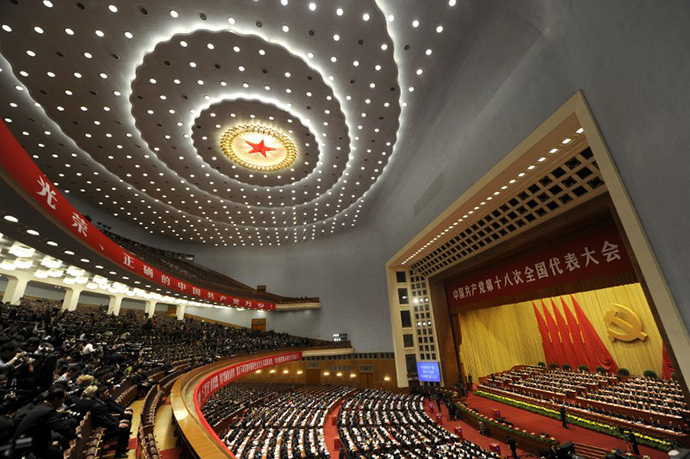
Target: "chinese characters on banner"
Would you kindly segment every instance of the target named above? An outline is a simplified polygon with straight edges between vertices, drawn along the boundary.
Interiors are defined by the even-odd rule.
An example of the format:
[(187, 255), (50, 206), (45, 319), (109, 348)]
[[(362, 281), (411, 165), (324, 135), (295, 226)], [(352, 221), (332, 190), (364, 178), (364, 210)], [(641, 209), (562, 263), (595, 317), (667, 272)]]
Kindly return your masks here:
[(55, 187), (30, 158), (3, 122), (0, 122), (0, 165), (13, 177), (14, 181), (56, 221), (64, 228), (70, 231), (97, 252), (126, 269), (148, 279), (152, 282), (183, 294), (195, 296), (201, 300), (207, 300), (237, 307), (273, 311), (276, 304), (229, 296), (199, 287), (174, 277), (148, 265), (110, 239), (84, 218)]
[(535, 251), (524, 257), (517, 260), (510, 260), (503, 264), (487, 270), (481, 274), (458, 278), (446, 282), (446, 293), (450, 308), (538, 289), (556, 286), (633, 269), (621, 237), (614, 224), (610, 223), (600, 224), (563, 241), (559, 245)]
[(212, 374), (197, 386), (196, 393), (196, 400), (200, 409), (214, 393), (235, 379), (252, 372), (265, 368), (301, 360), (302, 356), (302, 352), (293, 352), (291, 353), (266, 357), (240, 363), (227, 367)]

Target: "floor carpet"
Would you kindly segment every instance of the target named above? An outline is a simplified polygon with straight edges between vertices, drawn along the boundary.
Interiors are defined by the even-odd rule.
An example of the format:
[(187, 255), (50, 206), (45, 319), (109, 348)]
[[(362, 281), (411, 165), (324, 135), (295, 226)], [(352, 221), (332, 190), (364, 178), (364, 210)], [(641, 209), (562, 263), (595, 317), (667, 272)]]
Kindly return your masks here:
[[(490, 449), (491, 444), (497, 444), (500, 448), (500, 454), (504, 457), (512, 456), (511, 455), (508, 445), (495, 439), (481, 435), (478, 431), (473, 428), (463, 421), (458, 420), (450, 421), (448, 418), (448, 413), (445, 406), (441, 403), (442, 426), (453, 433), (456, 427), (462, 428), (463, 439), (467, 440), (485, 449)], [(439, 412), (438, 407), (435, 402), (424, 401), (424, 411), (436, 422), (436, 416)], [(530, 454), (518, 448), (518, 455), (521, 457), (528, 457)], [(433, 409), (429, 406), (432, 405)]]
[(324, 424), (324, 438), (329, 451), (331, 458), (339, 458), (339, 450), (335, 450), (335, 440), (340, 438), (337, 427), (337, 417), (342, 405), (342, 400), (335, 405), (326, 418)]

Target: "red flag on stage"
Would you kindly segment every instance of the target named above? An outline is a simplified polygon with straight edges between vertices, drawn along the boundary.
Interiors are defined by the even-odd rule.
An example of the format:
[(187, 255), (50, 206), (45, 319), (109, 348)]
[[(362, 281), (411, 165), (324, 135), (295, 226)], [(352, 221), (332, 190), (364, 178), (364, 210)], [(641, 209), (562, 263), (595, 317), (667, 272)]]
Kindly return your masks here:
[(542, 307), (548, 332), (550, 336), (554, 362), (562, 365), (568, 362), (563, 346), (562, 338), (559, 332), (558, 327), (553, 317), (542, 300)]
[(570, 364), (572, 368), (576, 368), (578, 364), (578, 360), (568, 325), (552, 299), (551, 304), (559, 331), (562, 338), (562, 343), (565, 356), (567, 360), (566, 363)]
[(570, 309), (562, 297), (560, 297), (562, 306), (571, 336), (575, 353), (578, 361), (578, 365), (586, 365), (590, 371), (594, 371), (596, 367), (588, 358), (583, 339), (580, 327)]
[(596, 364), (595, 368), (590, 368), (590, 370), (595, 371), (597, 366), (603, 367), (606, 371), (613, 372), (617, 372), (618, 366), (582, 309), (573, 296), (571, 295), (572, 300), (578, 322), (579, 322), (584, 340), (585, 348), (588, 354), (588, 360)]
[(662, 359), (663, 357), (662, 364), (662, 379), (671, 379), (671, 376), (674, 372), (673, 364), (668, 354), (667, 349), (665, 343), (663, 345)]
[(535, 316), (537, 320), (539, 331), (542, 339), (542, 343), (547, 367), (549, 363), (556, 362), (552, 348), (552, 345), (546, 324), (543, 317), (539, 311), (534, 301), (532, 303)]

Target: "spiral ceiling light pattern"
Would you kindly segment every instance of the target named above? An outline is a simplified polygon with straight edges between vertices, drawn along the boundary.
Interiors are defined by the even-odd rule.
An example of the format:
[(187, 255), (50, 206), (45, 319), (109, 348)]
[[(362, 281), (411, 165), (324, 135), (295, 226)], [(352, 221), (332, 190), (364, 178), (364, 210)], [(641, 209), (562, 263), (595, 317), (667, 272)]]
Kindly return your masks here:
[[(455, 2), (254, 0), (181, 2), (67, 1), (6, 1), (1, 7), (0, 114), (38, 165), (66, 193), (71, 194), (151, 233), (185, 241), (224, 245), (276, 245), (307, 241), (356, 226), (374, 189), (395, 154), (399, 137), (404, 134), (406, 114), (424, 101), (416, 95), (433, 87), (433, 73), (442, 71), (444, 59), (454, 48), (445, 43), (457, 36), (447, 30), (457, 9)], [(225, 154), (220, 142), (226, 131), (243, 126), (257, 126), (245, 131), (274, 133), (258, 151), (250, 140), (240, 139), (235, 146), (265, 156), (290, 144), (295, 158), (272, 168), (252, 167)]]

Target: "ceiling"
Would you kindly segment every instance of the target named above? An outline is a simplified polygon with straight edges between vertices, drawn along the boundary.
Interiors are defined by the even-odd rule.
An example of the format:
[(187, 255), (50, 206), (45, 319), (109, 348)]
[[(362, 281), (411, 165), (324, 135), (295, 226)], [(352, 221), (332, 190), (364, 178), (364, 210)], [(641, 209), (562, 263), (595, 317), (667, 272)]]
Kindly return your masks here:
[[(269, 0), (162, 2), (11, 0), (0, 5), (0, 115), (34, 160), (61, 191), (155, 235), (222, 246), (278, 245), (312, 240), (362, 224), (366, 210), (375, 197), (377, 182), (396, 179), (384, 173), (405, 145), (397, 139), (424, 126), (405, 124), (423, 107), (425, 96), (439, 82), (469, 19), (468, 5), (444, 0), (345, 0), (341, 1)], [(239, 126), (257, 127), (284, 135), (296, 147), (296, 160), (286, 168), (267, 172), (246, 168), (224, 155), (219, 143), (226, 130)], [(275, 146), (275, 138), (267, 137), (267, 146)]]

